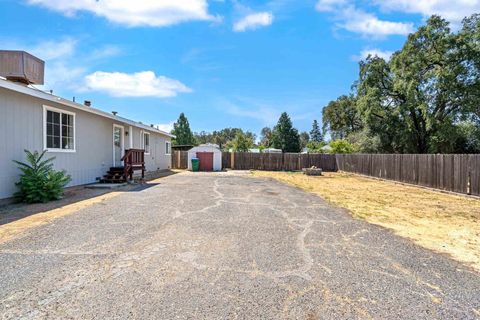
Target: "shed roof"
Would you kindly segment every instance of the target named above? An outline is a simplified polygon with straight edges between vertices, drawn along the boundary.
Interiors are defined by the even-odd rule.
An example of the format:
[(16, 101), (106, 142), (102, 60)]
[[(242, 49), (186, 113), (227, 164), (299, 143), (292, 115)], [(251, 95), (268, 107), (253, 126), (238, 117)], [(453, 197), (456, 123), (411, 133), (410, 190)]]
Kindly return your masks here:
[(148, 125), (115, 115), (92, 107), (88, 107), (82, 104), (77, 103), (52, 94), (47, 93), (34, 87), (8, 81), (0, 78), (0, 88), (2, 88), (20, 93), (45, 100), (61, 104), (65, 106), (80, 110), (117, 121), (146, 130), (164, 135), (170, 137), (175, 138), (175, 136), (171, 134)]

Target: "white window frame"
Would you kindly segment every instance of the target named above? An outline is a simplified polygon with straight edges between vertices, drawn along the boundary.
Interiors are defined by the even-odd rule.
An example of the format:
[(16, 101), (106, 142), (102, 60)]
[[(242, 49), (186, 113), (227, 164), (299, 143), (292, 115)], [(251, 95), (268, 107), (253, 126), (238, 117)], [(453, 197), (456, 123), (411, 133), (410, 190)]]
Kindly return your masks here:
[(169, 146), (169, 148), (168, 148), (170, 152), (168, 154), (165, 150), (165, 155), (171, 155), (172, 149), (172, 145), (170, 141), (166, 141), (165, 144), (166, 149), (168, 144)]
[[(144, 130), (142, 137), (142, 145), (145, 152), (145, 155), (150, 155), (151, 149), (151, 134), (149, 132), (145, 132)], [(147, 151), (145, 143), (145, 135), (148, 135), (149, 137), (148, 141), (149, 141), (148, 149), (148, 153)]]
[(121, 144), (122, 156), (123, 157), (125, 150), (124, 135), (125, 137), (125, 130), (124, 126), (116, 124), (113, 124), (112, 131), (112, 152), (113, 152), (112, 156), (113, 162), (112, 162), (114, 167), (116, 165), (115, 160), (115, 128), (121, 128), (122, 130), (121, 137), (120, 135), (121, 140)]
[[(43, 104), (43, 145), (44, 149), (48, 152), (76, 153), (76, 113), (44, 105)], [(47, 130), (46, 126), (47, 122), (47, 111), (50, 111), (62, 114), (67, 114), (73, 116), (73, 149), (53, 148), (47, 148)], [(61, 115), (60, 116), (60, 145), (62, 145), (62, 127), (61, 129), (62, 124)]]

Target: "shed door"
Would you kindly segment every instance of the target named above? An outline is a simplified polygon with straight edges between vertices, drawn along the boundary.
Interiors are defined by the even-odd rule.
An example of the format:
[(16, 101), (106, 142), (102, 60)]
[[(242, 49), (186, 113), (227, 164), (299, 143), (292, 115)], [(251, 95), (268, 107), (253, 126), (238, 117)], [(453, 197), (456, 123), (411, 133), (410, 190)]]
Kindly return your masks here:
[(214, 153), (212, 152), (198, 152), (196, 153), (198, 160), (199, 158), (199, 170), (202, 171), (213, 171), (213, 159)]

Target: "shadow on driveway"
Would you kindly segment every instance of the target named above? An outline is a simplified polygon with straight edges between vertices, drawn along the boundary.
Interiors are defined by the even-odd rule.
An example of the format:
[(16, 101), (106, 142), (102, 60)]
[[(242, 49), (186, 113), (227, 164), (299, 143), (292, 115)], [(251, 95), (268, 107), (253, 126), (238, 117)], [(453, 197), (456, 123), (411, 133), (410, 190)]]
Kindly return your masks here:
[(139, 192), (161, 184), (155, 180), (179, 173), (178, 171), (166, 171), (147, 178), (146, 182), (131, 184), (112, 189), (90, 189), (83, 186), (78, 186), (66, 188), (64, 195), (62, 199), (45, 203), (25, 204), (27, 203), (6, 203), (2, 205), (0, 203), (0, 226), (5, 224), (10, 223), (29, 216), (56, 209), (82, 201), (115, 192)]

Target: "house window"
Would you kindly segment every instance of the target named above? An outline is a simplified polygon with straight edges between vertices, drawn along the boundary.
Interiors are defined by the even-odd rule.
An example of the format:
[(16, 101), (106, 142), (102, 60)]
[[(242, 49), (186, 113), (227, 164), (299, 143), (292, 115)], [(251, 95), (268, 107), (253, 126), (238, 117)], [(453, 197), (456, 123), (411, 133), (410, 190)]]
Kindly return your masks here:
[(144, 141), (144, 146), (145, 154), (150, 154), (150, 133), (148, 133), (144, 132), (144, 136), (143, 136), (144, 138), (143, 143)]
[(165, 147), (166, 145), (166, 147), (165, 151), (166, 155), (170, 155), (171, 153), (171, 142), (168, 142), (167, 140)]
[(75, 114), (70, 112), (48, 107), (44, 107), (44, 148), (50, 151), (60, 151), (71, 152), (75, 151)]

